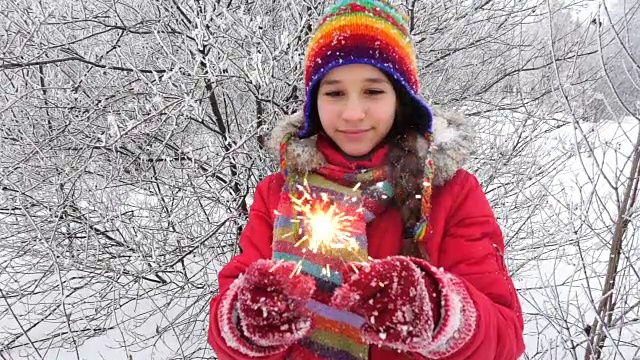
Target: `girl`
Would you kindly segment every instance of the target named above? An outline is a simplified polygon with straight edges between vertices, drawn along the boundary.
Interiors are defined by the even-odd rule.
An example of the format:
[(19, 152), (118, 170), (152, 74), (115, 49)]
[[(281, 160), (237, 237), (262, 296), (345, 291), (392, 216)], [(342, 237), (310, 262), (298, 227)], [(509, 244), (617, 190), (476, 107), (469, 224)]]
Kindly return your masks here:
[[(219, 359), (491, 359), (516, 360), (523, 352), (523, 322), (518, 298), (502, 257), (504, 242), (500, 229), (477, 179), (461, 168), (471, 150), (471, 132), (464, 119), (454, 113), (433, 113), (420, 97), (415, 56), (405, 18), (387, 2), (370, 0), (343, 0), (329, 8), (312, 38), (307, 52), (305, 74), (306, 101), (303, 113), (283, 120), (271, 135), (280, 156), (282, 171), (259, 182), (246, 226), (239, 241), (243, 251), (219, 272), (220, 293), (211, 301), (209, 340)], [(307, 236), (324, 231), (317, 225), (300, 221), (302, 189), (311, 196), (306, 200), (337, 209), (349, 216), (347, 232), (350, 248), (333, 248), (315, 252), (302, 245)]]

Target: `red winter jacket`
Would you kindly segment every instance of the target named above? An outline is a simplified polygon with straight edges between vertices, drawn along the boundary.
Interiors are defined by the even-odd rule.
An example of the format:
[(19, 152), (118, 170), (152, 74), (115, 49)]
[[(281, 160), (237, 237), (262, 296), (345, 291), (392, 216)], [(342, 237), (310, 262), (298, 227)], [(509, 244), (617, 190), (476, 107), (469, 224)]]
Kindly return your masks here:
[[(505, 266), (503, 257), (504, 243), (502, 233), (484, 193), (475, 177), (464, 170), (457, 170), (451, 179), (441, 179), (444, 184), (434, 187), (430, 220), (430, 232), (425, 246), (431, 263), (461, 280), (472, 300), (477, 313), (474, 334), (464, 346), (446, 359), (457, 360), (515, 360), (524, 352), (522, 315), (517, 294)], [(241, 254), (233, 258), (219, 273), (219, 295), (213, 298), (210, 305), (210, 318), (209, 341), (219, 359), (256, 359), (238, 352), (227, 345), (220, 332), (217, 316), (220, 300), (233, 281), (258, 259), (271, 259), (271, 250), (274, 214), (285, 178), (279, 173), (267, 177), (258, 184), (249, 216), (249, 220), (240, 238)], [(368, 253), (373, 258), (383, 258), (399, 254), (401, 250), (403, 227), (399, 211), (391, 206), (367, 225)], [(426, 359), (422, 355), (401, 353), (371, 345), (369, 358), (373, 360)], [(437, 169), (439, 159), (442, 170), (447, 170), (444, 160), (457, 158), (450, 154), (433, 154)], [(286, 359), (287, 353), (259, 358), (266, 360)], [(442, 144), (440, 151), (448, 147)]]

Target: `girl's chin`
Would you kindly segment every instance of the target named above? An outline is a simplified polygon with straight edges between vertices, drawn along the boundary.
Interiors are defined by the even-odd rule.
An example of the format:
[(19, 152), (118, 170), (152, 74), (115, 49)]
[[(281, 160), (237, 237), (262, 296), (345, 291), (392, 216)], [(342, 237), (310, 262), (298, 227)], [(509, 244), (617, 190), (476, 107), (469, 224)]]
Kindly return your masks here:
[(341, 147), (342, 152), (352, 157), (357, 157), (364, 156), (370, 153), (372, 149), (372, 147), (365, 147), (347, 146), (343, 146), (345, 147)]

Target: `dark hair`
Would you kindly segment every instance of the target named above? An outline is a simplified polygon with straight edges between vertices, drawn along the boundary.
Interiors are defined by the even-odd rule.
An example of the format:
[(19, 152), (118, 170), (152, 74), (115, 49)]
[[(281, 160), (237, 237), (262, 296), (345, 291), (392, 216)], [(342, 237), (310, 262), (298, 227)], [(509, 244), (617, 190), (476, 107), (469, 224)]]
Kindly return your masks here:
[[(384, 141), (389, 144), (389, 151), (387, 157), (387, 161), (391, 166), (390, 180), (394, 191), (394, 204), (400, 211), (402, 221), (405, 229), (403, 235), (404, 239), (401, 254), (422, 258), (427, 257), (416, 244), (413, 237), (413, 231), (416, 225), (421, 220), (422, 203), (421, 199), (415, 196), (422, 194), (422, 185), (424, 174), (424, 165), (417, 148), (417, 143), (419, 134), (417, 122), (422, 121), (427, 117), (423, 110), (416, 103), (404, 86), (387, 73), (383, 72), (392, 84), (397, 98), (396, 115), (392, 126)], [(310, 121), (311, 133), (315, 134), (322, 130), (316, 100), (311, 103)], [(317, 99), (318, 93), (318, 87), (311, 92), (312, 99)]]
[(387, 159), (391, 167), (391, 181), (394, 192), (394, 205), (399, 209), (404, 227), (403, 242), (401, 254), (421, 258), (426, 258), (425, 254), (418, 246), (414, 239), (414, 230), (422, 215), (422, 200), (416, 196), (422, 194), (422, 184), (424, 180), (424, 165), (423, 160), (420, 156), (417, 145), (419, 133), (418, 128), (418, 122), (423, 120), (427, 117), (405, 88), (394, 79), (388, 76), (394, 88), (398, 100), (396, 116), (392, 128), (387, 137), (389, 148)]

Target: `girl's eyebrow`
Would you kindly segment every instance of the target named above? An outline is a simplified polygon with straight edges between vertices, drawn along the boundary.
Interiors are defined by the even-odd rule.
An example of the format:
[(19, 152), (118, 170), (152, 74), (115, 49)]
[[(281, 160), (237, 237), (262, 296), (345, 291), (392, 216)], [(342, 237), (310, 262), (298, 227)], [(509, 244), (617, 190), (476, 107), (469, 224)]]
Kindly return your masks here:
[(340, 84), (341, 82), (340, 80), (334, 79), (323, 79), (320, 84), (320, 86), (329, 85), (333, 85)]
[[(389, 83), (388, 79), (381, 77), (375, 77), (371, 78), (367, 78), (363, 81), (366, 83), (380, 84), (383, 83), (387, 84)], [(323, 79), (320, 84), (320, 86), (324, 86), (335, 85), (342, 83), (342, 81), (337, 79)]]
[(378, 84), (383, 83), (387, 84), (389, 83), (388, 79), (381, 77), (375, 77), (373, 78), (369, 78), (365, 79), (365, 82), (370, 83)]

